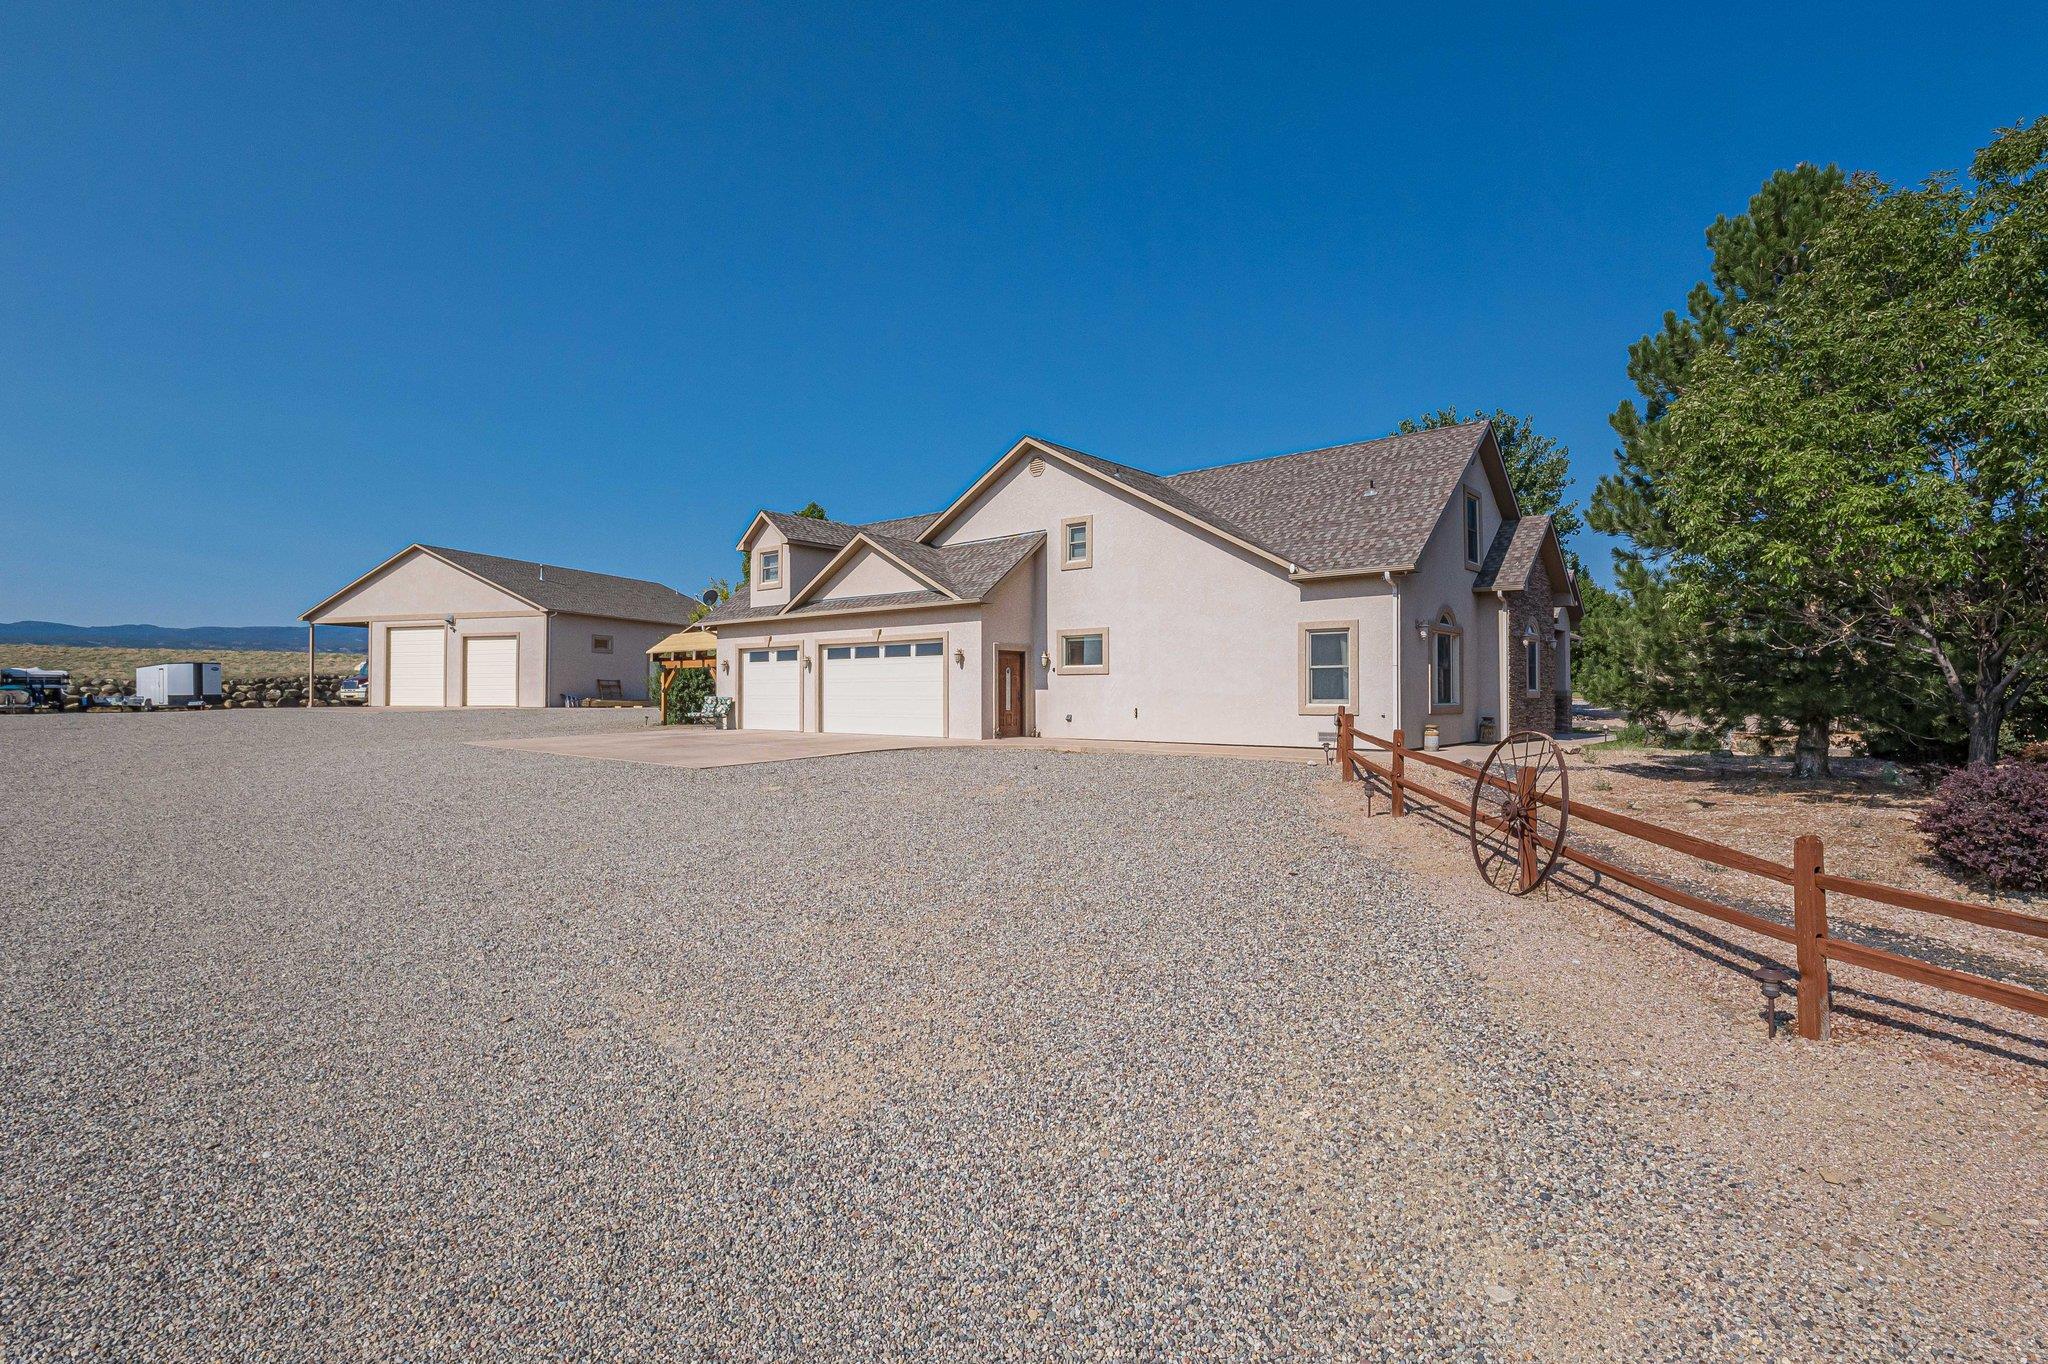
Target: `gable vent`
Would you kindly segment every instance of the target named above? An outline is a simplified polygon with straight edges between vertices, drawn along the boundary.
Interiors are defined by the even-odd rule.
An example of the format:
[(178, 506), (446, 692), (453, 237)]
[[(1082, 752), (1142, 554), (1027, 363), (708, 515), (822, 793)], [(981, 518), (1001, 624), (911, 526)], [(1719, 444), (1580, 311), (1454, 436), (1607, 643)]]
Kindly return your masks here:
[(1035, 457), (1027, 465), (1029, 474), (1033, 479), (1042, 476), (1046, 467), (1043, 459)]

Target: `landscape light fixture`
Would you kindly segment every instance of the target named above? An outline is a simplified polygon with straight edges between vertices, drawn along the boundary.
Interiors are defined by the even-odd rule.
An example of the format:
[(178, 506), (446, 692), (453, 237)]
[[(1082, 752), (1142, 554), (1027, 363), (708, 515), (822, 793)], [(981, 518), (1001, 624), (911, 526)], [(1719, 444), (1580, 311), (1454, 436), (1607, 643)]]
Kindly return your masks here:
[(1775, 1039), (1778, 1029), (1778, 1015), (1776, 1002), (1783, 995), (1786, 984), (1795, 979), (1795, 973), (1777, 965), (1765, 965), (1752, 972), (1753, 978), (1759, 982), (1764, 1001), (1763, 1014), (1767, 1022), (1769, 1038)]

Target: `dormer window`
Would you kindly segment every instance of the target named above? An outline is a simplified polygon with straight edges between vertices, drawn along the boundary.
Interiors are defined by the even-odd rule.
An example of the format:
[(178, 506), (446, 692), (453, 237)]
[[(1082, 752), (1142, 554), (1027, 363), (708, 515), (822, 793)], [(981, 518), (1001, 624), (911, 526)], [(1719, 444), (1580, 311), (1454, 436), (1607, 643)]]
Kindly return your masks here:
[(1075, 517), (1062, 521), (1060, 543), (1061, 567), (1065, 569), (1078, 569), (1091, 567), (1093, 543), (1092, 517)]
[(761, 553), (760, 581), (763, 587), (779, 586), (780, 582), (780, 550), (768, 550)]
[(1480, 503), (1476, 494), (1467, 489), (1464, 493), (1463, 508), (1465, 547), (1465, 558), (1469, 567), (1478, 568), (1482, 561)]

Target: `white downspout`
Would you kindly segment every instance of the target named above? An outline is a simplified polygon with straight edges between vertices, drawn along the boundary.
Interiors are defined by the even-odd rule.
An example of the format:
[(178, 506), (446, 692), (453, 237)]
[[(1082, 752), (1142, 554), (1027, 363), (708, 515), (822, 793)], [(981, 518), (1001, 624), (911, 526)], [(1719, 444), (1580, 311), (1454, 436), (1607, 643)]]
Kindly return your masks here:
[(1385, 718), (1389, 738), (1393, 730), (1402, 728), (1402, 715), (1404, 696), (1404, 670), (1403, 666), (1404, 634), (1399, 587), (1394, 574), (1389, 571), (1383, 574), (1389, 590), (1390, 648), (1390, 660), (1392, 687), (1389, 712)]

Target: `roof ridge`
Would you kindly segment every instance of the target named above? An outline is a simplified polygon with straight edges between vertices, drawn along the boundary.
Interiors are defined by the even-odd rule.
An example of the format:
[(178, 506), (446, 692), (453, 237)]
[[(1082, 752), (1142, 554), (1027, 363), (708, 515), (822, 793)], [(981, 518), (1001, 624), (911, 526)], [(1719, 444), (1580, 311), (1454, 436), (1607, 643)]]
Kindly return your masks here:
[(1390, 433), (1384, 436), (1340, 443), (1303, 450), (1201, 466), (1167, 475), (1153, 475), (1168, 481), (1190, 474), (1200, 473), (1328, 453), (1332, 451), (1409, 439), (1442, 431), (1458, 430), (1469, 426), (1490, 425), (1490, 419), (1481, 418), (1440, 427), (1421, 428), (1415, 431)]
[(559, 572), (577, 573), (585, 576), (609, 578), (625, 582), (641, 583), (677, 591), (656, 580), (581, 568), (555, 561), (529, 560), (486, 552), (415, 542), (415, 547), (439, 555), (453, 554), (542, 569), (552, 568)]

